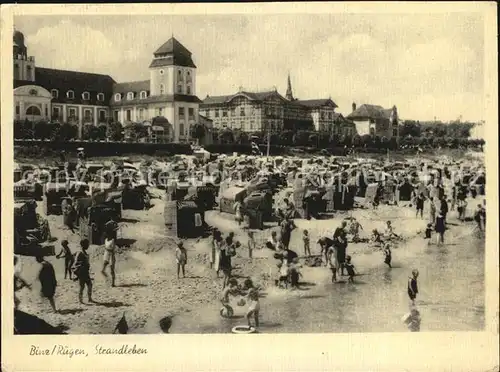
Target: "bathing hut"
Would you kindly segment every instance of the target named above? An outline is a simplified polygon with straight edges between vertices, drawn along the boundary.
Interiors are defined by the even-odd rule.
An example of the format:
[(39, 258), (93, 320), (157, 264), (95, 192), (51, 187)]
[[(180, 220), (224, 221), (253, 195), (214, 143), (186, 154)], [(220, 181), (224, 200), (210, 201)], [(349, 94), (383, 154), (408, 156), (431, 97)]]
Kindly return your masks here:
[(236, 186), (232, 186), (225, 189), (221, 194), (220, 203), (220, 211), (226, 213), (235, 214), (234, 206), (236, 202), (243, 202), (243, 201), (247, 194), (245, 188)]
[(204, 223), (204, 211), (198, 207), (194, 201), (176, 200), (165, 201), (164, 214), (164, 220), (166, 232), (166, 235), (171, 237), (192, 238), (196, 238), (203, 235)]

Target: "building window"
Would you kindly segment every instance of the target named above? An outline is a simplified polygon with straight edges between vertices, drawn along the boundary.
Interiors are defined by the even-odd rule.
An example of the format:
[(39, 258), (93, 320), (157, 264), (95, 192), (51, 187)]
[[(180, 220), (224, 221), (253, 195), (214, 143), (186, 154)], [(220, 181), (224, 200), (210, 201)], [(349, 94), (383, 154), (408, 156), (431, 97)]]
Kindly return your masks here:
[(132, 92), (128, 92), (127, 95), (127, 100), (132, 100), (134, 97), (134, 93)]
[(188, 115), (190, 119), (193, 118), (194, 118), (194, 108), (189, 108), (188, 111)]
[(223, 109), (222, 114), (223, 117), (227, 117), (228, 115), (228, 113), (226, 109)]
[(104, 110), (99, 110), (99, 120), (100, 122), (104, 122), (106, 119), (106, 111)]
[(159, 70), (160, 75), (163, 75), (164, 74), (164, 70), (162, 69)]
[(27, 109), (26, 114), (26, 115), (31, 116), (41, 116), (41, 112), (39, 108), (35, 106), (31, 106)]
[(219, 117), (219, 110), (217, 109), (214, 110), (214, 115), (215, 117)]
[(191, 95), (191, 87), (189, 86), (187, 86), (187, 94), (190, 95)]
[(121, 95), (122, 94), (118, 93), (116, 94), (115, 95), (115, 101), (120, 101), (121, 99)]
[(89, 100), (90, 98), (90, 94), (89, 92), (86, 92), (82, 93), (82, 99), (85, 100)]
[(66, 95), (68, 99), (74, 99), (74, 91), (70, 90), (68, 90)]
[(16, 115), (20, 115), (20, 106), (18, 105), (16, 105), (15, 110)]
[(58, 118), (59, 118), (60, 114), (60, 108), (58, 107), (53, 107), (52, 109), (52, 113), (53, 117)]
[(56, 89), (52, 89), (51, 92), (52, 98), (53, 98), (57, 99), (58, 97), (58, 90)]
[(104, 101), (104, 94), (102, 93), (98, 93), (97, 96), (97, 100), (100, 101)]
[(181, 123), (179, 125), (179, 134), (180, 136), (184, 136), (185, 132), (184, 134), (184, 125), (185, 124)]
[(129, 109), (127, 110), (126, 111), (126, 121), (131, 121), (131, 110)]
[(45, 109), (45, 117), (48, 117), (49, 116), (48, 111), (48, 106), (46, 106)]
[(32, 70), (31, 66), (27, 66), (27, 76), (26, 80), (30, 80), (29, 81), (33, 80), (32, 77)]
[(178, 85), (177, 88), (177, 92), (178, 94), (182, 94), (182, 85)]
[(69, 108), (69, 117), (72, 118), (76, 118), (76, 108)]
[(321, 112), (320, 115), (321, 119), (323, 120), (325, 117), (324, 112)]
[(186, 75), (187, 73), (187, 81), (190, 82), (191, 82), (191, 75), (190, 71), (187, 71)]
[(119, 111), (117, 110), (116, 109), (113, 113), (115, 123), (116, 122), (120, 121), (119, 120)]
[(331, 119), (333, 118), (333, 116), (332, 112), (329, 112), (328, 114), (328, 118)]
[(15, 64), (14, 67), (14, 79), (20, 79), (19, 69), (19, 65), (17, 64)]
[(164, 85), (162, 84), (160, 84), (160, 95), (163, 95), (164, 93)]
[(90, 109), (85, 109), (84, 112), (84, 119), (87, 120), (91, 120), (92, 116), (92, 114)]
[(145, 91), (141, 91), (140, 94), (140, 99), (144, 99), (147, 98), (147, 92)]
[(240, 110), (240, 116), (245, 116), (245, 111), (244, 107), (241, 107)]
[(182, 118), (184, 117), (185, 113), (185, 109), (183, 107), (179, 107), (178, 114), (179, 112), (179, 117)]
[(139, 110), (139, 119), (143, 120), (141, 119), (143, 119), (144, 110), (145, 109), (141, 108)]
[(182, 71), (180, 70), (178, 70), (178, 81), (183, 81)]

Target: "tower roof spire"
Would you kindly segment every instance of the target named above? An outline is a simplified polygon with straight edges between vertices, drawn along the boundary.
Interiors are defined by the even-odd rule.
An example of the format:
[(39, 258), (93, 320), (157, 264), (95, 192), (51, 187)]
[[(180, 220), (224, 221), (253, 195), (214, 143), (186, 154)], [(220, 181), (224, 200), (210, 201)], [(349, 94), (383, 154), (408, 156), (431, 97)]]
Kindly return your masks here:
[(292, 88), (291, 83), (290, 72), (288, 72), (287, 87), (286, 95), (286, 99), (292, 101), (294, 100)]

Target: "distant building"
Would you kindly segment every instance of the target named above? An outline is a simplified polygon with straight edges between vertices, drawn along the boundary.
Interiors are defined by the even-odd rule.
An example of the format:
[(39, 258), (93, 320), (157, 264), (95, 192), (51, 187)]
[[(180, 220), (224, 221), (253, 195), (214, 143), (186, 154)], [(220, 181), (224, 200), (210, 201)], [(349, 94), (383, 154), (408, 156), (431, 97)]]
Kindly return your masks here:
[(190, 127), (199, 121), (198, 110), (200, 101), (196, 94), (196, 66), (193, 61), (191, 52), (173, 37), (154, 52), (152, 61), (149, 66), (150, 79), (143, 81), (117, 83), (108, 75), (36, 67), (34, 57), (28, 55), (28, 50), (22, 33), (16, 30), (13, 35), (14, 75), (14, 119), (36, 121), (45, 120), (54, 122), (69, 123), (78, 126), (80, 138), (85, 125), (104, 125), (111, 121), (120, 122), (125, 126), (135, 123), (141, 123), (148, 127), (151, 140), (162, 141), (188, 142), (190, 135)]
[(330, 99), (299, 100), (294, 98), (291, 85), (290, 77), (289, 75), (285, 98), (275, 90), (260, 92), (249, 92), (242, 89), (235, 94), (222, 96), (207, 96), (200, 105), (200, 113), (213, 120), (214, 128), (221, 128), (237, 129), (247, 132), (271, 131), (276, 132), (284, 130), (306, 130), (329, 131), (335, 122), (335, 109), (337, 105)]
[(364, 104), (357, 108), (354, 102), (352, 108), (352, 113), (347, 116), (347, 119), (352, 120), (355, 124), (357, 134), (361, 136), (366, 135), (376, 136), (390, 138), (399, 136), (398, 115), (396, 105), (391, 109), (384, 109), (383, 107), (375, 105)]

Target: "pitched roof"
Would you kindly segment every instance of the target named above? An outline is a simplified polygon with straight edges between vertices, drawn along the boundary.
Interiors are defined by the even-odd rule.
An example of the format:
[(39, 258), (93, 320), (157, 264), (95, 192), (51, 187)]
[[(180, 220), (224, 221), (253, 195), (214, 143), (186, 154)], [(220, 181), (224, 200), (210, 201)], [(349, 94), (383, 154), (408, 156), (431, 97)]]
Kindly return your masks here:
[(155, 60), (154, 58), (149, 67), (157, 67), (174, 65), (179, 66), (190, 67), (197, 68), (192, 59), (192, 53), (185, 47), (176, 39), (172, 37), (154, 52)]
[(150, 96), (144, 99), (136, 98), (131, 100), (123, 99), (119, 101), (115, 101), (114, 99), (110, 100), (109, 105), (113, 107), (131, 106), (143, 104), (162, 102), (185, 102), (198, 103), (203, 102), (196, 96), (180, 94), (175, 94), (173, 95), (164, 95)]
[(113, 94), (118, 93), (124, 93), (133, 92), (137, 93), (143, 91), (149, 91), (150, 89), (150, 80), (146, 80), (142, 81), (137, 81), (131, 82), (117, 83), (113, 85)]
[(392, 109), (385, 109), (378, 105), (363, 104), (350, 114), (346, 118), (352, 119), (356, 118), (387, 119), (389, 118), (391, 113)]
[[(58, 97), (52, 100), (53, 103), (67, 103), (91, 105), (106, 105), (112, 93), (115, 82), (109, 75), (90, 73), (75, 71), (62, 70), (37, 67), (35, 70), (35, 82), (27, 81), (14, 81), (14, 87), (31, 84), (38, 85), (50, 91), (55, 88), (59, 92)], [(90, 100), (86, 101), (82, 100), (82, 95), (85, 91), (90, 93)], [(66, 92), (70, 90), (74, 91), (74, 99), (67, 99)], [(97, 101), (97, 93), (104, 93), (104, 101)]]
[(250, 100), (259, 102), (273, 96), (278, 97), (285, 101), (287, 100), (277, 92), (273, 90), (274, 91), (256, 92), (251, 92), (241, 91), (237, 93), (232, 95), (218, 96), (207, 96), (202, 102), (203, 104), (208, 105), (228, 103), (234, 98), (238, 96), (242, 95), (246, 97)]
[(307, 107), (312, 108), (322, 107), (327, 105), (331, 105), (335, 108), (339, 107), (330, 99), (312, 99), (308, 100), (300, 100), (294, 101), (302, 105)]

